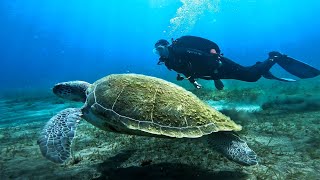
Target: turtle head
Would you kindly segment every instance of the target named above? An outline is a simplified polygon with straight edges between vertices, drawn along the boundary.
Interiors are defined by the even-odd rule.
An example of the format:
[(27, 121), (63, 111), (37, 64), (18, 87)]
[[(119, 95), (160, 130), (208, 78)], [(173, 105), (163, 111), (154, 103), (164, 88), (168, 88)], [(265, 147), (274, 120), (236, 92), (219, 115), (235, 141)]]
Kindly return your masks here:
[(70, 81), (68, 82), (64, 82), (56, 84), (53, 88), (53, 93), (59, 97), (70, 100), (75, 101), (81, 102), (85, 102), (86, 98), (86, 91), (87, 89), (90, 85), (91, 84), (83, 81)]

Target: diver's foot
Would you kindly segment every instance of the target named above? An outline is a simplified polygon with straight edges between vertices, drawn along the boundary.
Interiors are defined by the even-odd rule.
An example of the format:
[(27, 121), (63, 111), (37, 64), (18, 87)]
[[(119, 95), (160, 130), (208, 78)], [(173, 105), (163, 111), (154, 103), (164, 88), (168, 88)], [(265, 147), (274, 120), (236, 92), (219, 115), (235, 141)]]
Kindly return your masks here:
[(202, 88), (202, 84), (201, 86), (198, 82), (194, 81), (196, 82), (193, 82), (194, 87), (198, 89)]
[(283, 58), (287, 57), (288, 56), (280, 53), (281, 52), (275, 51), (271, 51), (273, 52), (269, 52), (269, 59), (273, 61), (277, 61)]

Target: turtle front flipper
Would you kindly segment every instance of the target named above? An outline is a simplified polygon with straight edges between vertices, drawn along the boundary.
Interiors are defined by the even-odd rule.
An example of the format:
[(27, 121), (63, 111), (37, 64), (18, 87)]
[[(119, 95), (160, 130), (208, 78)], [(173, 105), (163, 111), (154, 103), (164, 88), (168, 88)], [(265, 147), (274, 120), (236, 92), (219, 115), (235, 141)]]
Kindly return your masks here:
[(255, 152), (249, 148), (246, 142), (239, 137), (236, 133), (232, 132), (215, 132), (217, 133), (212, 133), (209, 137), (209, 144), (213, 146), (217, 151), (221, 153), (230, 160), (231, 160), (238, 163), (242, 165), (249, 166), (258, 164), (257, 156)]
[(68, 108), (61, 111), (56, 115), (51, 118), (47, 123), (41, 133), (38, 142), (42, 155), (48, 159), (56, 163), (62, 163), (66, 161), (70, 156), (71, 149), (71, 144), (74, 137), (75, 136), (76, 126), (81, 118), (82, 114), (81, 109), (73, 108)]
[(74, 101), (85, 102), (86, 100), (86, 91), (89, 87), (91, 84), (84, 81), (70, 81), (68, 82), (64, 82), (56, 84), (53, 88), (53, 93), (62, 98)]

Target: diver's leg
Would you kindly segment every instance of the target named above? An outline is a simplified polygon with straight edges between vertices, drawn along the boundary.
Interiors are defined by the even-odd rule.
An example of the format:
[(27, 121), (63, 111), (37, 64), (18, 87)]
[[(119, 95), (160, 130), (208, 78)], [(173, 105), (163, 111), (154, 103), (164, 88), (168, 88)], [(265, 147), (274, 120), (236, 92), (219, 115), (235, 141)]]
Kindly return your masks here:
[(302, 79), (311, 78), (315, 77), (320, 75), (320, 70), (316, 69), (316, 68), (309, 65), (305, 63), (292, 58), (280, 53), (276, 51), (273, 51), (269, 53), (269, 59), (273, 59), (275, 61), (284, 69), (291, 74), (296, 76)]
[(263, 62), (259, 62), (252, 66), (246, 67), (236, 63), (228, 58), (222, 57), (221, 60), (222, 64), (217, 73), (216, 73), (211, 76), (216, 77), (213, 79), (233, 79), (250, 82), (254, 82), (260, 79), (264, 73), (268, 72), (271, 67), (275, 64), (275, 62), (270, 60), (269, 59)]
[(269, 71), (273, 66), (276, 62), (274, 59), (270, 58), (268, 58), (268, 59), (262, 62), (258, 62), (254, 65), (249, 67), (250, 71), (257, 73), (260, 73), (258, 74), (263, 75), (269, 72)]

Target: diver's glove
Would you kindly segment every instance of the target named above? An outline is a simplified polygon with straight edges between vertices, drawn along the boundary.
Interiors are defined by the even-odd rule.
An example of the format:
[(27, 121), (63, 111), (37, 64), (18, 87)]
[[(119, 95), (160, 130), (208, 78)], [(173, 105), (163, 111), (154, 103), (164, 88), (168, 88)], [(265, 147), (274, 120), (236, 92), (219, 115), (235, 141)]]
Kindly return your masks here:
[(202, 84), (201, 86), (197, 81), (194, 81), (193, 84), (195, 87), (195, 88), (199, 89), (202, 88)]
[(273, 61), (274, 60), (275, 61), (279, 60), (283, 58), (286, 58), (288, 56), (280, 53), (281, 52), (275, 51), (271, 51), (273, 52), (269, 52), (269, 59)]

